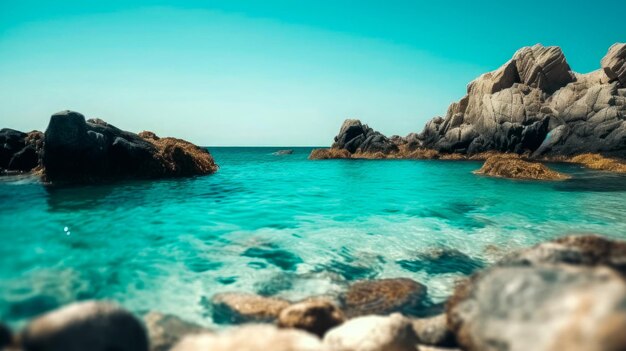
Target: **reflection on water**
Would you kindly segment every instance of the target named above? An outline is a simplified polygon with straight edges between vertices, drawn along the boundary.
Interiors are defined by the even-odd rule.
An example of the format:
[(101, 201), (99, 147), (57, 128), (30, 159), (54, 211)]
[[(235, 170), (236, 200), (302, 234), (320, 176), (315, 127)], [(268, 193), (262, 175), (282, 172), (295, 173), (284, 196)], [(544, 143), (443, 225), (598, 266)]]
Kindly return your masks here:
[(349, 160), (307, 161), (310, 149), (297, 147), (291, 155), (272, 156), (277, 149), (251, 148), (215, 148), (211, 150), (221, 167), (217, 174), (205, 177), (152, 181), (132, 181), (96, 186), (66, 187), (47, 189), (30, 177), (2, 178), (0, 188), (0, 318), (16, 325), (34, 315), (72, 301), (95, 298), (116, 300), (136, 312), (158, 310), (203, 324), (212, 324), (209, 300), (214, 293), (235, 290), (296, 299), (311, 295), (338, 294), (355, 280), (392, 277), (410, 277), (428, 286), (429, 302), (417, 315), (438, 308), (458, 279), (492, 262), (508, 251), (571, 232), (592, 232), (615, 236), (626, 236), (625, 178), (569, 165), (554, 165), (560, 171), (575, 175), (572, 180), (561, 182), (512, 181), (475, 176), (470, 172), (480, 167), (478, 162), (383, 160)]

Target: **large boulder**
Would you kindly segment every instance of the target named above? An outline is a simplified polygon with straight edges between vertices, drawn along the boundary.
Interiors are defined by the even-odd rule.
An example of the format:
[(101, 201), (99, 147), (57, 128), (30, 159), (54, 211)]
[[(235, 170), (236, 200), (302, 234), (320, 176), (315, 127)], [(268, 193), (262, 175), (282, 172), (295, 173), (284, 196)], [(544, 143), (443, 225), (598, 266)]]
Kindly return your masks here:
[(462, 349), (472, 351), (521, 351), (525, 350), (548, 351), (622, 351), (626, 342), (626, 287), (624, 279), (614, 271), (605, 267), (592, 268), (563, 265), (542, 265), (538, 266), (500, 266), (477, 274), (467, 283), (458, 287), (448, 306), (449, 325)]
[(30, 171), (38, 166), (40, 153), (42, 146), (43, 133), (36, 131), (25, 133), (11, 129), (5, 128), (0, 131), (0, 169), (5, 169), (13, 171), (20, 171), (25, 172)]
[(277, 298), (269, 297), (246, 293), (227, 292), (216, 294), (211, 299), (213, 314), (213, 320), (217, 323), (233, 324), (250, 322), (271, 322), (276, 320), (283, 309), (287, 308), (290, 304), (288, 301)]
[(344, 149), (351, 153), (377, 153), (375, 152), (389, 153), (397, 151), (399, 147), (382, 134), (363, 124), (358, 119), (348, 119), (343, 122), (338, 135), (335, 138), (332, 148), (337, 149)]
[(324, 343), (330, 350), (345, 351), (415, 351), (418, 341), (409, 318), (404, 317), (397, 313), (388, 316), (366, 316), (352, 319), (338, 327), (331, 330), (324, 336)]
[(285, 328), (295, 328), (304, 330), (322, 337), (330, 329), (339, 325), (345, 321), (344, 313), (332, 302), (325, 299), (317, 298), (303, 301), (292, 305), (282, 310), (278, 319), (278, 326)]
[(622, 87), (626, 87), (626, 43), (616, 43), (610, 47), (608, 52), (602, 60), (601, 63), (602, 68), (607, 77), (612, 81), (618, 81)]
[(271, 325), (247, 325), (218, 334), (201, 334), (186, 337), (170, 350), (175, 351), (257, 351), (261, 350), (284, 351), (322, 351), (322, 345), (319, 339), (313, 335), (300, 330), (290, 329), (279, 329)]
[(71, 111), (64, 111), (53, 115), (45, 133), (42, 162), (46, 180), (50, 182), (86, 182), (127, 178), (152, 178), (199, 175), (216, 172), (217, 168), (209, 152), (183, 140), (169, 138), (143, 138), (136, 134), (121, 130), (99, 119), (86, 120), (82, 114)]
[(349, 287), (347, 291), (340, 296), (340, 300), (347, 316), (352, 317), (373, 314), (377, 314), (382, 315), (394, 312), (404, 312), (408, 314), (415, 313), (417, 309), (421, 306), (426, 296), (427, 290), (426, 286), (408, 278), (395, 278), (391, 279), (365, 280), (356, 282)]
[(48, 313), (32, 321), (23, 332), (20, 339), (24, 351), (109, 351), (113, 350), (120, 351), (148, 351), (148, 339), (142, 323), (128, 312), (113, 304), (101, 302), (90, 301), (86, 302), (75, 303)]

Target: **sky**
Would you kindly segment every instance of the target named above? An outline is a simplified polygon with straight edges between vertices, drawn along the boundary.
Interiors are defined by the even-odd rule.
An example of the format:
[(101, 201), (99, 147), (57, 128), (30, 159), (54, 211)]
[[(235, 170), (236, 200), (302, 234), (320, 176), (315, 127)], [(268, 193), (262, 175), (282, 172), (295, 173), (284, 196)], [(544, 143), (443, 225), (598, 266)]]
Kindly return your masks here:
[(522, 3), (499, 1), (387, 1), (209, 0), (150, 1), (144, 0), (56, 0), (0, 0), (0, 126), (23, 130), (45, 130), (50, 114), (68, 109), (83, 113), (87, 118), (97, 117), (128, 131), (150, 130), (161, 136), (175, 136), (206, 146), (329, 146), (345, 118), (357, 118), (387, 135), (420, 132), (428, 119), (445, 113), (449, 104), (464, 96), (467, 83), (481, 74), (499, 67), (521, 47), (536, 44), (561, 46), (573, 71), (585, 73), (599, 68), (599, 62), (611, 44), (626, 41), (626, 26), (623, 18), (626, 8), (624, 0), (598, 2), (529, 0)]

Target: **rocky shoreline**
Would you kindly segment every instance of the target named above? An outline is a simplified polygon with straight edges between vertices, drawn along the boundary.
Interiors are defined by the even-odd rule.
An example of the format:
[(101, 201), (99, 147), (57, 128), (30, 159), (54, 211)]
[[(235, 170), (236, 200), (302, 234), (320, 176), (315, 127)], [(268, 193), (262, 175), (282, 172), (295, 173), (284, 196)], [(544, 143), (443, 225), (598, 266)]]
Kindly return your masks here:
[(441, 313), (427, 317), (415, 318), (402, 312), (406, 307), (422, 303), (427, 297), (427, 291), (421, 283), (405, 278), (358, 281), (339, 297), (314, 297), (295, 302), (243, 293), (225, 293), (214, 296), (212, 300), (214, 311), (231, 316), (229, 323), (236, 325), (223, 331), (215, 331), (182, 320), (174, 316), (151, 312), (139, 318), (113, 303), (102, 301), (78, 302), (47, 313), (34, 319), (21, 331), (14, 333), (4, 326), (0, 327), (0, 349), (17, 351), (88, 350), (144, 351), (265, 350), (286, 351), (307, 350), (326, 351), (505, 350), (554, 350), (617, 351), (625, 349), (626, 339), (623, 333), (626, 323), (626, 243), (592, 235), (564, 237), (508, 254), (494, 264), (460, 280)]
[[(437, 117), (428, 122), (421, 133), (411, 133), (404, 137), (396, 136), (388, 137), (355, 119), (345, 120), (330, 149), (313, 150), (309, 159), (357, 158), (362, 159), (431, 159), (454, 160), (484, 160), (493, 155), (521, 155), (527, 161), (553, 161), (579, 163), (594, 169), (625, 173), (626, 167), (626, 82), (626, 43), (615, 43), (600, 62), (601, 68), (588, 74), (579, 74), (572, 71), (560, 48), (537, 45), (517, 50), (512, 59), (496, 70), (482, 75), (468, 84), (467, 95), (457, 102), (451, 104), (445, 117)], [(497, 176), (507, 177), (503, 172)]]
[(86, 119), (82, 114), (72, 111), (62, 111), (51, 116), (49, 124), (44, 133), (37, 131), (25, 133), (9, 129), (0, 129), (0, 173), (6, 174), (31, 172), (41, 177), (45, 184), (57, 185), (61, 184), (94, 183), (106, 182), (124, 179), (149, 179), (194, 176), (214, 173), (218, 168), (209, 152), (184, 140), (172, 138), (160, 138), (153, 133), (145, 131), (137, 134), (121, 130), (100, 119)]

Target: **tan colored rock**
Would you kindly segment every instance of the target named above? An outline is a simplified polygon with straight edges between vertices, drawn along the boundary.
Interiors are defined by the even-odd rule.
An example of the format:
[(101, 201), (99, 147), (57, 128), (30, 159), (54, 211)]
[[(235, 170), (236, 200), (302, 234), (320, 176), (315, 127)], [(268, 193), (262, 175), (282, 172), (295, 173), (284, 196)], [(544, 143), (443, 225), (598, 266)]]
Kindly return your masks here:
[(415, 351), (417, 346), (417, 339), (410, 320), (398, 313), (394, 313), (389, 316), (365, 316), (349, 320), (340, 326), (329, 331), (325, 336), (323, 342), (330, 349), (336, 351)]
[(157, 312), (150, 312), (144, 316), (144, 322), (147, 329), (150, 342), (150, 351), (167, 351), (185, 336), (204, 332), (205, 334), (208, 330), (196, 324), (185, 321), (173, 315), (168, 315)]
[(570, 177), (552, 170), (541, 163), (525, 161), (516, 155), (510, 155), (504, 154), (489, 157), (480, 169), (474, 172), (475, 174), (512, 179), (539, 180), (564, 180)]
[(610, 47), (607, 54), (605, 56), (601, 61), (601, 65), (604, 72), (608, 78), (612, 81), (619, 81), (622, 87), (626, 87), (626, 43), (616, 43)]
[(555, 46), (545, 47), (539, 44), (529, 47), (525, 47), (517, 51), (513, 57), (516, 65), (519, 76), (521, 82), (531, 87), (538, 88), (550, 94), (554, 92), (575, 80), (575, 77), (570, 68), (561, 49)]
[(218, 323), (234, 323), (257, 322), (270, 322), (277, 319), (281, 311), (290, 305), (288, 301), (276, 298), (259, 296), (259, 295), (244, 293), (221, 293), (213, 296), (211, 300), (213, 311), (213, 319)]
[(454, 336), (448, 328), (447, 321), (447, 317), (444, 313), (433, 317), (416, 319), (412, 319), (413, 328), (420, 344), (435, 346), (454, 346), (455, 343)]
[(303, 301), (292, 305), (282, 310), (278, 319), (278, 326), (284, 328), (294, 328), (304, 330), (322, 337), (328, 330), (337, 326), (344, 322), (346, 318), (343, 312), (332, 302), (326, 299), (318, 298)]
[(363, 280), (352, 284), (348, 289), (348, 291), (340, 296), (341, 302), (347, 316), (352, 317), (373, 314), (387, 314), (406, 310), (410, 310), (421, 304), (426, 294), (426, 286), (407, 278), (395, 278), (393, 279)]
[(325, 149), (314, 149), (311, 153), (308, 158), (311, 160), (336, 159), (340, 159), (351, 158), (350, 152), (344, 149), (329, 148)]
[(626, 161), (620, 159), (612, 158), (605, 157), (599, 154), (594, 154), (588, 153), (575, 156), (568, 160), (571, 162), (581, 164), (586, 167), (591, 169), (607, 171), (619, 173), (626, 173)]
[(260, 351), (264, 350), (279, 351), (324, 351), (323, 347), (319, 339), (313, 335), (300, 330), (290, 329), (280, 329), (271, 325), (246, 325), (218, 334), (201, 334), (186, 337), (174, 347), (171, 351)]

